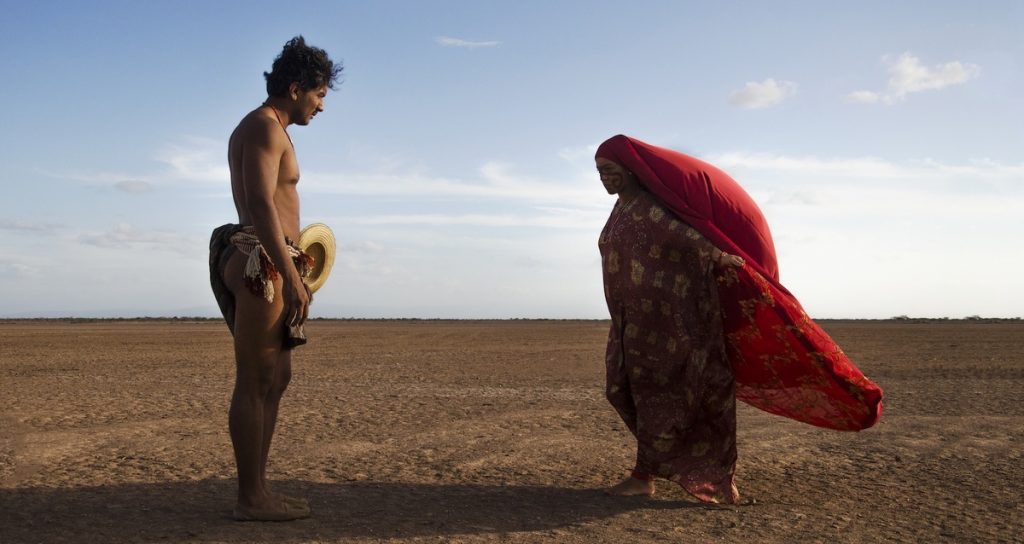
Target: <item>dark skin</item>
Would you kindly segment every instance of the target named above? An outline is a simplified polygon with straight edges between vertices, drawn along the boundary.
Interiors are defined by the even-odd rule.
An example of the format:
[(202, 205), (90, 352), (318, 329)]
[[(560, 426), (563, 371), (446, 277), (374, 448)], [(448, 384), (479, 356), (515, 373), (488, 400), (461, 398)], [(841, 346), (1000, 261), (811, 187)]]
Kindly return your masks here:
[(239, 483), (236, 513), (243, 512), (247, 518), (268, 519), (295, 519), (309, 516), (309, 508), (303, 499), (295, 499), (271, 492), (266, 480), (266, 464), (276, 423), (280, 400), (291, 376), (291, 351), (281, 347), (286, 327), (301, 325), (307, 318), (312, 297), (288, 253), (284, 237), (297, 241), (300, 231), (298, 183), (299, 169), (294, 150), (285, 129), (291, 124), (306, 125), (322, 110), (327, 87), (303, 90), (294, 82), (285, 96), (269, 97), (265, 103), (245, 116), (231, 135), (228, 154), (232, 191), (240, 225), (253, 225), (261, 243), (281, 275), (274, 283), (275, 298), (271, 303), (249, 291), (244, 282), (243, 273), (247, 256), (237, 251), (226, 265), (224, 280), (236, 299), (234, 342), (236, 365), (236, 380), (229, 413), (229, 427), (235, 454)]

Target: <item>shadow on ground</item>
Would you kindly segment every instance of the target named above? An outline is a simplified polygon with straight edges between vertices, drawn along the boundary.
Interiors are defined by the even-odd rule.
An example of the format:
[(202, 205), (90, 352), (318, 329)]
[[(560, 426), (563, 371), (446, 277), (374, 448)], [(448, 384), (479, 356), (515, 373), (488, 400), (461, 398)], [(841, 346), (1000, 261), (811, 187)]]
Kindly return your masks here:
[(0, 540), (7, 542), (245, 541), (262, 540), (297, 542), (320, 539), (444, 536), (533, 531), (552, 531), (638, 509), (704, 507), (695, 502), (606, 497), (598, 490), (519, 486), (456, 485), (366, 482), (343, 484), (309, 484), (305, 482), (281, 482), (276, 485), (277, 490), (310, 498), (314, 518), (290, 523), (237, 523), (230, 519), (235, 484), (231, 479), (157, 484), (133, 484), (75, 488), (36, 488), (0, 489)]

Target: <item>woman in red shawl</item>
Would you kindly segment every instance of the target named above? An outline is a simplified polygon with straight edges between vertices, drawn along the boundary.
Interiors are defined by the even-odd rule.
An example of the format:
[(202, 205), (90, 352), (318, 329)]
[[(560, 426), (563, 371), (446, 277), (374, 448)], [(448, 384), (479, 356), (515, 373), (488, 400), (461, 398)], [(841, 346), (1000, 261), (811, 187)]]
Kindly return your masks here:
[(637, 440), (636, 464), (631, 475), (608, 492), (617, 495), (653, 495), (655, 476), (675, 482), (704, 502), (735, 503), (739, 497), (734, 482), (736, 454), (736, 397), (761, 409), (814, 425), (841, 430), (860, 430), (875, 424), (881, 412), (881, 390), (861, 374), (821, 328), (807, 317), (797, 301), (778, 281), (778, 268), (768, 224), (752, 199), (724, 172), (695, 158), (620, 135), (603, 142), (596, 154), (597, 167), (606, 190), (619, 198), (599, 239), (606, 297), (612, 321), (606, 356), (608, 398)]

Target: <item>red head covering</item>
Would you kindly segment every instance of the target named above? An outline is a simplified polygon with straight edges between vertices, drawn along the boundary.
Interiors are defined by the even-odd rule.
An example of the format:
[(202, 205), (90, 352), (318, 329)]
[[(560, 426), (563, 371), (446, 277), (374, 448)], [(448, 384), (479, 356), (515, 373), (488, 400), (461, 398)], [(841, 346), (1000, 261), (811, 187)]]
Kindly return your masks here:
[(768, 224), (755, 202), (728, 174), (708, 163), (676, 151), (651, 145), (623, 135), (617, 135), (603, 142), (597, 150), (596, 157), (610, 160), (633, 172), (644, 186), (680, 218), (703, 234), (719, 248), (730, 253), (737, 254), (754, 263), (762, 274), (778, 282), (779, 276), (776, 255)]
[(880, 418), (882, 407), (882, 390), (859, 371), (823, 329), (808, 317), (795, 297), (779, 283), (777, 262), (773, 242), (764, 216), (749, 195), (728, 175), (712, 165), (673, 150), (658, 147), (619, 134), (602, 143), (595, 156), (612, 161), (633, 172), (641, 184), (681, 219), (700, 232), (720, 249), (743, 256), (746, 261), (744, 266), (726, 272), (719, 278), (718, 286), (729, 357), (735, 375), (737, 398), (766, 411), (822, 427), (843, 430), (860, 430), (871, 426)]

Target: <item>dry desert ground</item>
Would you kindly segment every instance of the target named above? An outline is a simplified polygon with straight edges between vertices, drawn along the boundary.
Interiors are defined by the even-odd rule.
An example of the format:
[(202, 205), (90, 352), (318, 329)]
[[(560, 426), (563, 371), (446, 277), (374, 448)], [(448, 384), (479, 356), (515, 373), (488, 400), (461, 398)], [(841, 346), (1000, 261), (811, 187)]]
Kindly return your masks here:
[(569, 542), (1024, 542), (1024, 322), (824, 322), (825, 327), (858, 365), (887, 392), (885, 412), (879, 425), (860, 433), (840, 433), (799, 424), (740, 405), (738, 481), (744, 504), (733, 507), (705, 506), (663, 481), (655, 498), (611, 498), (600, 492), (630, 469), (633, 451), (627, 431), (603, 397), (603, 352), (608, 323), (597, 321), (314, 321), (309, 324), (310, 343), (296, 351), (293, 382), (285, 397), (268, 473), (280, 490), (310, 498), (314, 518), (290, 523), (240, 523), (230, 520), (235, 486), (226, 415), (233, 377), (231, 340), (222, 321), (10, 321), (0, 323), (0, 542)]

